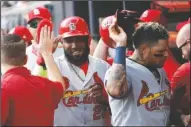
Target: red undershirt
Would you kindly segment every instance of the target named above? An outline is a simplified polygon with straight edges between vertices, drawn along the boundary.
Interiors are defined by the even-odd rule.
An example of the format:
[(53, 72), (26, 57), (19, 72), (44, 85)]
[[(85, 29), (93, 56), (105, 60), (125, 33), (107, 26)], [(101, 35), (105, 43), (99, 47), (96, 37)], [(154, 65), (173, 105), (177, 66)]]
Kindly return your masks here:
[(84, 72), (86, 76), (88, 70), (88, 66), (89, 62), (88, 61), (86, 62), (82, 65), (80, 67)]

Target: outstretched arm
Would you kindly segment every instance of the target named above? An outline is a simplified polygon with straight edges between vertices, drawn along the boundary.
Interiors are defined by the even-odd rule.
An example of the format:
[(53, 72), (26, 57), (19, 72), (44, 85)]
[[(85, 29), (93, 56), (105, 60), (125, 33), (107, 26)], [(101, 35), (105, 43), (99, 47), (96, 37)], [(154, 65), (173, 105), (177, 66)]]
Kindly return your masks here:
[(40, 38), (39, 49), (40, 53), (44, 59), (46, 65), (48, 77), (50, 80), (59, 82), (62, 84), (64, 91), (65, 89), (65, 84), (62, 76), (54, 60), (52, 52), (53, 48), (53, 44), (54, 40), (53, 34), (54, 33), (50, 32), (50, 28), (46, 26), (41, 29)]
[(126, 76), (126, 67), (125, 57), (127, 41), (127, 36), (123, 29), (119, 27), (116, 23), (116, 18), (115, 20), (111, 26), (110, 25), (109, 30), (110, 38), (111, 38), (117, 43), (116, 46), (116, 53), (115, 57), (114, 62), (110, 69), (106, 75), (107, 79), (106, 80), (106, 88), (107, 92), (113, 97), (118, 98), (120, 98), (127, 94), (128, 89), (128, 86)]

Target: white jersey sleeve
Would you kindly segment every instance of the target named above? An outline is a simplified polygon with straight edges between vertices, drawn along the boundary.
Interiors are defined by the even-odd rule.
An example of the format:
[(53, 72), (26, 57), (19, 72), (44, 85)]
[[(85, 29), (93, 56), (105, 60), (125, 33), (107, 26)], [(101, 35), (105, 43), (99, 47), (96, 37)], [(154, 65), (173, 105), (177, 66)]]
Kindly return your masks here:
[[(130, 91), (132, 86), (131, 78), (129, 76), (127, 71), (126, 74), (127, 72), (126, 77), (126, 79), (128, 87), (128, 91)], [(110, 72), (112, 68), (112, 66), (107, 70), (104, 80), (104, 85), (106, 88), (106, 85), (108, 78)], [(122, 100), (122, 97), (120, 97), (117, 99), (121, 98)], [(124, 96), (127, 94), (123, 95)], [(109, 93), (108, 92), (108, 94), (109, 94)]]

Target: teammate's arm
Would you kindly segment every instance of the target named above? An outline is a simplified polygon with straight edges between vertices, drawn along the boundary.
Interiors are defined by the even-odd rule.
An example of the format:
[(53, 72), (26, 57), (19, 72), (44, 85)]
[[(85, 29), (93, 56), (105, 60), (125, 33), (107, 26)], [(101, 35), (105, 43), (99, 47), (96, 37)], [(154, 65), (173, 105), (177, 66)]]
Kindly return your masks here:
[(39, 50), (44, 59), (46, 65), (48, 76), (48, 77), (50, 80), (59, 82), (62, 84), (64, 91), (65, 89), (65, 84), (62, 76), (54, 60), (52, 52), (54, 39), (53, 34), (54, 33), (50, 32), (50, 28), (46, 26), (41, 29), (40, 37)]
[(108, 47), (101, 38), (100, 39), (93, 54), (93, 56), (94, 56), (105, 61), (106, 61), (108, 54)]
[(125, 61), (125, 57), (127, 41), (127, 36), (123, 29), (116, 25), (116, 18), (113, 23), (109, 28), (110, 39), (111, 37), (116, 43), (117, 41), (116, 50), (116, 54), (113, 65), (111, 67), (108, 73), (107, 74), (107, 80), (105, 86), (108, 93), (113, 97), (120, 98), (118, 97), (122, 97), (127, 94), (128, 89), (126, 77), (126, 71), (125, 66), (126, 62)]

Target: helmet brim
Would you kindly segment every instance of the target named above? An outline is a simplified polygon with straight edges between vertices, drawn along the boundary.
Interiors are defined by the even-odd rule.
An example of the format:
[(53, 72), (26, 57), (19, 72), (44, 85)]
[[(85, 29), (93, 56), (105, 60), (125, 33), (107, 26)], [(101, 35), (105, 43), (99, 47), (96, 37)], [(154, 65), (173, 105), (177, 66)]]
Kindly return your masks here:
[(77, 36), (89, 36), (89, 33), (77, 31), (70, 31), (72, 32), (67, 32), (62, 34), (62, 36), (61, 34), (62, 38), (72, 37)]

